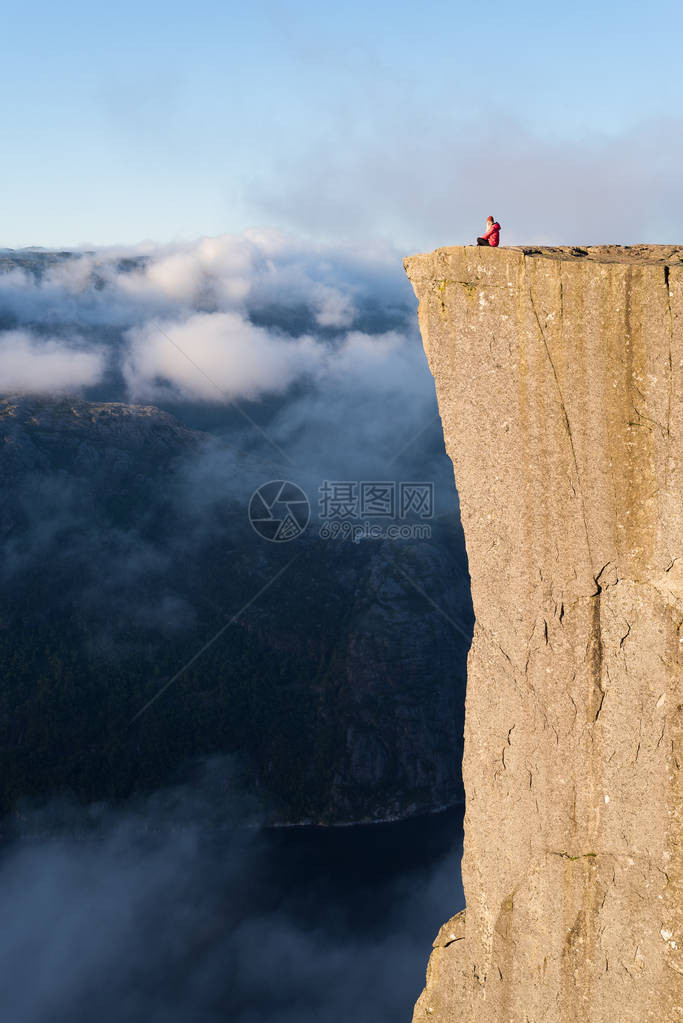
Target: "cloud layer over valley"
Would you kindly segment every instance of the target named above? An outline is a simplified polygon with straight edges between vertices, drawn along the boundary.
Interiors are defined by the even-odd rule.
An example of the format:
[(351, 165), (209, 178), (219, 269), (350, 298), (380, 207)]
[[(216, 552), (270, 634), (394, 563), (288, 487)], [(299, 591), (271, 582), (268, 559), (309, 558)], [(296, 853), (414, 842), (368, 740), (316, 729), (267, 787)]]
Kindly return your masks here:
[[(415, 301), (397, 253), (386, 245), (338, 246), (312, 245), (274, 231), (253, 231), (190, 243), (59, 255), (33, 250), (0, 253), (0, 367), (0, 391), (77, 394), (90, 399), (157, 404), (177, 414), (185, 423), (229, 433), (232, 439), (279, 462), (311, 467), (340, 476), (374, 475), (434, 419), (432, 440), (439, 446), (434, 391), (415, 322)], [(262, 430), (255, 429), (233, 404), (237, 403)]]

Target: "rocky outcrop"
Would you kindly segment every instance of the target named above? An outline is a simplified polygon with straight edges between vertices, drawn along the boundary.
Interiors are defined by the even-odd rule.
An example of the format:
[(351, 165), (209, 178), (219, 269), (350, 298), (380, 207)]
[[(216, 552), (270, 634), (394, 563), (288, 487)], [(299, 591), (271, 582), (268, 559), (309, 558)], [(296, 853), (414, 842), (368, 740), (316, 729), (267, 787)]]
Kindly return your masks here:
[(419, 300), (419, 322), (437, 393), (448, 453), (453, 460), (469, 559), (476, 624), (468, 664), (464, 767), (467, 806), (463, 866), (466, 912), (450, 921), (437, 940), (414, 1020), (473, 1023), (551, 1023), (555, 1021), (668, 1021), (681, 1020), (680, 904), (675, 897), (680, 873), (677, 705), (680, 701), (682, 582), (680, 457), (682, 436), (683, 249), (658, 246), (481, 250), (455, 246), (404, 261)]

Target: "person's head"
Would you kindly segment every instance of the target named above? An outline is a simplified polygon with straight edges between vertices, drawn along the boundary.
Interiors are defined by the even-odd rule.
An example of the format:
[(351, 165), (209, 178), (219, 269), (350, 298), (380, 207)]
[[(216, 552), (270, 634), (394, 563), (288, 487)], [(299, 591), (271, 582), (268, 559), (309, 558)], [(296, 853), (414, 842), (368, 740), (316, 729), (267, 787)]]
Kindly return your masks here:
[(491, 225), (495, 222), (493, 216), (489, 216), (487, 219), (487, 224)]

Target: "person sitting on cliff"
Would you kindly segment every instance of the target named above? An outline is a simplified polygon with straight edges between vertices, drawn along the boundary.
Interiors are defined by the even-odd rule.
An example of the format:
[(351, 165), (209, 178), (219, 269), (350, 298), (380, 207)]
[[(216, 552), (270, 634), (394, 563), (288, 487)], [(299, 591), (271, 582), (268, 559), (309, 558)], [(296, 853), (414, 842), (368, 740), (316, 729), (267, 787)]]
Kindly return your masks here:
[(489, 216), (487, 220), (486, 230), (483, 236), (477, 238), (477, 245), (495, 247), (499, 246), (499, 237), (501, 228), (499, 223), (495, 221), (493, 217)]

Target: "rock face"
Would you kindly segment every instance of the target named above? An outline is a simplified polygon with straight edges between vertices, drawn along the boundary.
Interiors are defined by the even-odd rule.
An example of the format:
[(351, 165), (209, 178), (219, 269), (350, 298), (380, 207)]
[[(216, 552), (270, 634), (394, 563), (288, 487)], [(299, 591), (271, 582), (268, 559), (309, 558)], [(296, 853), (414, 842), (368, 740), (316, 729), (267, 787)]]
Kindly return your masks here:
[(680, 457), (682, 436), (683, 249), (660, 246), (489, 250), (454, 246), (404, 260), (419, 301), (419, 322), (437, 393), (448, 453), (453, 460), (469, 559), (476, 624), (468, 662), (464, 765), (467, 804), (463, 872), (467, 909), (441, 928), (413, 1020), (473, 1023), (547, 1023), (554, 1021), (673, 1021), (682, 1019), (680, 908), (674, 896), (680, 873), (678, 763), (676, 713), (680, 681), (682, 589)]

